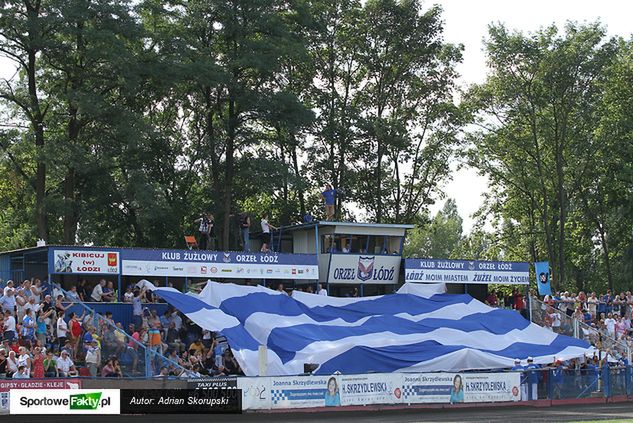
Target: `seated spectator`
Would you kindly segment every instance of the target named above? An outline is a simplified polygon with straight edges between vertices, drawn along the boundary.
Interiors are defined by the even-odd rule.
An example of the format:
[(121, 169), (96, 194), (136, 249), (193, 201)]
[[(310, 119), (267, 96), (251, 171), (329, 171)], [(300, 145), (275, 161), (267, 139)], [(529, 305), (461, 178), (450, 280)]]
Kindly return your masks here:
[(43, 361), (44, 373), (45, 377), (58, 377), (57, 365), (57, 361), (52, 351), (48, 350), (46, 356)]
[(263, 242), (260, 251), (262, 253), (270, 253), (270, 251), (271, 251), (267, 242)]
[(70, 357), (69, 351), (64, 348), (61, 352), (61, 357), (57, 361), (56, 366), (58, 373), (59, 377), (64, 377), (77, 376), (78, 373), (75, 367), (74, 363)]
[(158, 374), (153, 377), (158, 378), (165, 378), (169, 377), (169, 371), (167, 367), (166, 366), (162, 366), (160, 369), (159, 374)]
[(244, 375), (237, 361), (234, 357), (230, 349), (226, 349), (224, 353), (223, 358), (223, 365), (228, 373), (232, 375)]
[(71, 286), (70, 290), (66, 293), (66, 299), (72, 303), (78, 302), (82, 300), (81, 299), (77, 291), (77, 287), (75, 286)]
[(188, 350), (190, 355), (193, 355), (198, 353), (202, 354), (204, 351), (204, 346), (201, 339), (197, 339), (195, 342), (190, 345)]
[(126, 303), (132, 303), (134, 298), (134, 293), (132, 287), (133, 286), (128, 286), (126, 291), (123, 296), (123, 302)]
[(103, 294), (106, 283), (105, 279), (101, 279), (99, 282), (93, 289), (90, 297), (91, 301), (98, 302), (102, 302)]
[(116, 290), (114, 288), (113, 283), (112, 281), (108, 281), (105, 287), (103, 287), (102, 292), (102, 302), (113, 302), (117, 300)]
[(10, 350), (8, 354), (6, 368), (6, 374), (7, 378), (11, 378), (18, 370), (18, 361), (16, 357), (16, 352), (12, 350)]
[(17, 372), (13, 373), (12, 378), (17, 379), (27, 379), (30, 377), (28, 373), (26, 372), (26, 368), (24, 365), (20, 365), (22, 366), (19, 366)]
[(26, 373), (29, 378), (32, 366), (32, 362), (30, 354), (27, 348), (23, 346), (19, 346), (19, 354), (17, 360), (18, 369), (20, 366), (24, 367)]
[(7, 363), (6, 352), (4, 349), (0, 349), (0, 378), (4, 378), (6, 376), (7, 368)]
[(117, 357), (110, 357), (102, 369), (101, 374), (102, 377), (112, 377), (119, 378), (123, 376), (121, 370)]

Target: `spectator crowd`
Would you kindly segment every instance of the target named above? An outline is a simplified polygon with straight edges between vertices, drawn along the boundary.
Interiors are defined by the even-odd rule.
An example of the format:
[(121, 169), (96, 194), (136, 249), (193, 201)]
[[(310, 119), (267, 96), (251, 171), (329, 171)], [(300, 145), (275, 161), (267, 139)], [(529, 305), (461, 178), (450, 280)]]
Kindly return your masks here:
[(132, 322), (125, 327), (114, 320), (111, 312), (96, 314), (83, 304), (79, 308), (84, 311), (81, 315), (69, 310), (75, 303), (87, 301), (109, 302), (117, 298), (111, 282), (101, 280), (93, 289), (88, 289), (85, 280), (67, 291), (33, 278), (18, 285), (9, 280), (0, 292), (0, 377), (13, 378), (74, 377), (104, 377), (145, 376), (148, 369), (154, 377), (193, 377), (235, 375), (243, 374), (224, 336), (204, 330), (170, 306), (159, 316), (155, 308), (149, 309), (148, 303), (157, 301), (145, 287), (130, 286), (123, 298), (132, 304)]

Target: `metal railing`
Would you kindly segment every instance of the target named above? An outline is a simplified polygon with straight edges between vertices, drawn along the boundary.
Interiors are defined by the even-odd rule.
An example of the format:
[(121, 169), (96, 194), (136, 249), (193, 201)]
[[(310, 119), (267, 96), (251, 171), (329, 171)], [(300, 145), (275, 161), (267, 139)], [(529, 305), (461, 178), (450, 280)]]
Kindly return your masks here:
[(552, 367), (525, 371), (521, 372), (521, 400), (526, 401), (546, 399), (550, 400), (592, 398), (610, 398), (618, 396), (633, 396), (633, 374), (631, 365), (621, 366), (609, 366), (605, 360), (600, 368), (599, 364), (580, 365), (572, 361), (571, 367)]
[[(532, 322), (551, 330), (557, 333), (585, 340), (593, 346), (600, 350), (611, 354), (614, 359), (626, 359), (628, 364), (631, 364), (631, 358), (632, 349), (630, 344), (627, 340), (617, 339), (604, 330), (596, 326), (587, 324), (583, 321), (568, 315), (556, 307), (547, 304), (537, 298), (530, 297), (530, 317)], [(549, 318), (548, 315), (557, 314), (558, 319)]]
[[(163, 355), (161, 350), (152, 348), (135, 339), (122, 329), (117, 327), (116, 324), (95, 311), (82, 301), (75, 301), (74, 304), (78, 305), (92, 317), (92, 324), (95, 328), (101, 344), (101, 365), (105, 363), (110, 356), (116, 356), (119, 360), (124, 377), (144, 377), (149, 378), (158, 374), (161, 367), (165, 366), (172, 372), (182, 375), (194, 375), (193, 373), (173, 360)], [(69, 293), (58, 284), (52, 283), (50, 284), (58, 289), (67, 297)], [(106, 342), (106, 336), (110, 341), (114, 335), (114, 343)], [(124, 342), (118, 341), (123, 336)], [(119, 334), (118, 339), (115, 333)]]

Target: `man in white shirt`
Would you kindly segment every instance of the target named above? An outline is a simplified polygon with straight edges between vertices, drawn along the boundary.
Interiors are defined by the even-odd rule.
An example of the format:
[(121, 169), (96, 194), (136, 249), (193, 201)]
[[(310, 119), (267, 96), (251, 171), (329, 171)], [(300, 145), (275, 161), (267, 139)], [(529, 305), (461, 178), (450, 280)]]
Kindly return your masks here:
[(31, 296), (28, 303), (26, 304), (25, 309), (29, 309), (33, 312), (33, 316), (35, 316), (38, 311), (39, 311), (41, 307), (39, 303), (36, 302), (36, 298), (35, 296)]
[(16, 304), (15, 295), (15, 290), (12, 288), (5, 288), (4, 292), (4, 296), (0, 300), (0, 304), (3, 311), (9, 311), (14, 312)]
[(64, 319), (64, 312), (59, 310), (58, 314), (58, 318), (56, 326), (58, 340), (60, 348), (63, 347), (66, 341), (68, 329), (68, 326)]
[(59, 372), (60, 377), (66, 377), (77, 374), (73, 361), (70, 359), (69, 354), (67, 350), (62, 350), (61, 356), (57, 361), (56, 367)]
[(327, 290), (323, 288), (321, 284), (318, 284), (317, 291), (318, 291), (318, 295), (327, 296), (328, 294)]
[(615, 326), (616, 322), (613, 318), (613, 314), (612, 313), (608, 313), (608, 317), (606, 318), (604, 322), (608, 332), (610, 336), (615, 337)]
[(97, 285), (94, 288), (91, 294), (91, 297), (92, 301), (97, 302), (102, 302), (103, 289), (106, 285), (106, 281), (102, 278)]
[(15, 318), (10, 311), (7, 310), (5, 313), (4, 324), (3, 323), (4, 339), (12, 342), (16, 337), (16, 322)]
[(271, 243), (271, 229), (275, 230), (279, 228), (277, 228), (269, 223), (268, 220), (268, 213), (265, 213), (262, 218), (260, 224), (261, 222), (262, 233), (261, 238), (262, 236), (262, 243), (266, 243), (267, 244)]
[(7, 292), (10, 290), (13, 290), (14, 286), (14, 282), (12, 280), (8, 280), (7, 283), (7, 284), (3, 291), (3, 295), (6, 296), (7, 296)]

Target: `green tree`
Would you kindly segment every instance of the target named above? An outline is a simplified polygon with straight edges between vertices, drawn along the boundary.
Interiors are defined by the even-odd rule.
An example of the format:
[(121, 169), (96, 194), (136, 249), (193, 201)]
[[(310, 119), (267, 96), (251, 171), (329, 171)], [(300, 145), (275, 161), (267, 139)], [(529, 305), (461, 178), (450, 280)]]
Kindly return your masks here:
[[(1, 80), (0, 97), (17, 114), (15, 118), (16, 122), (27, 122), (30, 127), (28, 133), (12, 131), (4, 134), (2, 147), (17, 171), (35, 193), (35, 203), (34, 207), (37, 232), (37, 236), (42, 239), (49, 239), (49, 232), (47, 210), (47, 163), (45, 147), (45, 121), (49, 108), (46, 96), (42, 96), (39, 77), (42, 69), (42, 52), (50, 45), (52, 36), (60, 23), (57, 18), (51, 11), (51, 3), (46, 0), (7, 0), (1, 2), (0, 17), (0, 52), (17, 70), (17, 79)], [(32, 143), (34, 147), (26, 162), (17, 160), (17, 154), (13, 154), (12, 147), (24, 142)], [(35, 169), (31, 170), (31, 160)]]
[(603, 91), (602, 82), (613, 59), (616, 46), (615, 40), (605, 40), (605, 30), (597, 24), (582, 26), (569, 23), (562, 34), (553, 26), (528, 35), (510, 31), (502, 25), (491, 25), (486, 46), (491, 73), (486, 83), (470, 90), (470, 99), (480, 113), (477, 122), (483, 129), (473, 137), (475, 147), (471, 152), (471, 162), (490, 178), (497, 215), (503, 220), (511, 220), (516, 232), (529, 239), (532, 258), (547, 257), (553, 269), (554, 282), (560, 287), (566, 284), (568, 257), (568, 229), (570, 213), (578, 206), (575, 183), (588, 183), (586, 171), (595, 148), (596, 112)]
[(448, 198), (443, 207), (431, 220), (427, 225), (418, 225), (414, 230), (409, 233), (404, 251), (405, 256), (410, 257), (437, 258), (463, 258), (456, 254), (460, 249), (463, 238), (462, 229), (463, 221), (458, 212), (455, 200)]

